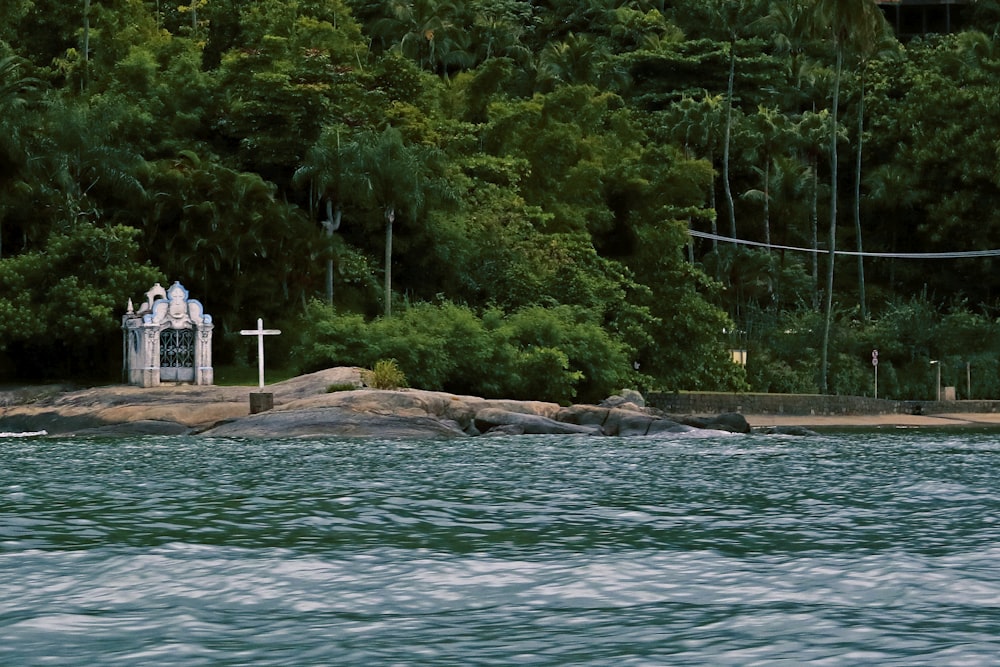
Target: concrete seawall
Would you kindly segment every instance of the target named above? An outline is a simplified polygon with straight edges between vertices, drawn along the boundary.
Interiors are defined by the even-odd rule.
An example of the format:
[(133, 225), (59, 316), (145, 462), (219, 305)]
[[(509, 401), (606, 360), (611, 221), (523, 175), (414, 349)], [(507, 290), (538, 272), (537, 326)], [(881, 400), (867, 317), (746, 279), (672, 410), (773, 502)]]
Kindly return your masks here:
[(761, 415), (814, 416), (867, 415), (908, 415), (962, 413), (1000, 413), (1000, 401), (987, 400), (937, 401), (901, 401), (849, 396), (705, 392), (662, 393), (652, 392), (645, 396), (647, 405), (671, 414), (707, 415), (728, 412)]

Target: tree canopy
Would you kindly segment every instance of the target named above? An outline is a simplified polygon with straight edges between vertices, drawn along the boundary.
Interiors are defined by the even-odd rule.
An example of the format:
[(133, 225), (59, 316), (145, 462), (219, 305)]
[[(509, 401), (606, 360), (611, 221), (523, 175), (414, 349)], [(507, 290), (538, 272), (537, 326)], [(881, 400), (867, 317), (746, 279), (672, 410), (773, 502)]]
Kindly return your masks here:
[[(449, 348), (506, 369), (507, 379), (476, 386), (494, 392), (534, 389), (562, 401), (621, 388), (867, 392), (864, 345), (885, 346), (886, 390), (904, 396), (925, 381), (917, 368), (941, 347), (902, 344), (898, 327), (881, 325), (913, 303), (926, 304), (940, 321), (990, 324), (1000, 283), (987, 257), (920, 261), (899, 254), (1000, 248), (1000, 57), (997, 14), (985, 2), (962, 13), (961, 32), (895, 41), (872, 0), (676, 0), (672, 1), (358, 0), (201, 0), (187, 5), (137, 0), (2, 0), (0, 23), (0, 377), (27, 378), (80, 374), (115, 376), (119, 312), (155, 280), (179, 280), (202, 300), (217, 322), (216, 362), (241, 363), (243, 347), (237, 332), (259, 316), (302, 333), (271, 357), (287, 364), (370, 363), (394, 355), (412, 380), (422, 354), (441, 354), (420, 317), (446, 331), (452, 317), (483, 345)], [(468, 388), (456, 375), (491, 370), (441, 362), (427, 385)], [(336, 347), (324, 336), (364, 330), (368, 347)], [(843, 247), (875, 252), (873, 259), (831, 255)], [(732, 363), (730, 348), (750, 348), (747, 368)], [(528, 372), (531, 363), (553, 371), (551, 384)], [(330, 325), (338, 317), (362, 330)]]

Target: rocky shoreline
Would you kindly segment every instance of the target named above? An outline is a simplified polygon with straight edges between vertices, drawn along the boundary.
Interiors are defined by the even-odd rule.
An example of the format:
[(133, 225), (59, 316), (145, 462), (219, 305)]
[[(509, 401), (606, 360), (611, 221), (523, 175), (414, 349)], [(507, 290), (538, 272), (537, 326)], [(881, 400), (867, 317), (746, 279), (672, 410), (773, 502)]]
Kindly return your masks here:
[[(643, 405), (642, 396), (633, 392), (611, 397), (599, 405), (560, 406), (554, 403), (483, 398), (412, 389), (387, 391), (363, 387), (360, 368), (338, 368), (324, 370), (268, 386), (266, 390), (274, 395), (274, 409), (249, 415), (249, 394), (257, 388), (183, 385), (143, 388), (121, 385), (81, 389), (57, 388), (0, 392), (0, 433), (43, 432), (53, 435), (197, 435), (252, 438), (341, 436), (347, 437), (428, 438), (456, 438), (502, 434), (575, 434), (591, 436), (671, 436), (704, 429), (747, 434), (751, 429), (743, 415), (731, 413), (707, 417), (667, 415)], [(331, 387), (342, 388), (352, 386), (354, 390), (327, 391)]]

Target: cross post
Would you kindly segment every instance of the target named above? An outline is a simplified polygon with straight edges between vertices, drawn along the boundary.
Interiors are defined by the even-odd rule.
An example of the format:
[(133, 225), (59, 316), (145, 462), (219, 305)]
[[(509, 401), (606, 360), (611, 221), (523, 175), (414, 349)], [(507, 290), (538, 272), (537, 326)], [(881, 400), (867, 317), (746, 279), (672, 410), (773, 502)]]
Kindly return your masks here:
[(259, 380), (259, 388), (264, 389), (264, 352), (263, 341), (265, 335), (280, 335), (282, 331), (275, 329), (264, 329), (262, 318), (258, 318), (257, 323), (257, 329), (253, 330), (241, 330), (239, 334), (247, 336), (257, 336), (258, 340), (258, 358)]

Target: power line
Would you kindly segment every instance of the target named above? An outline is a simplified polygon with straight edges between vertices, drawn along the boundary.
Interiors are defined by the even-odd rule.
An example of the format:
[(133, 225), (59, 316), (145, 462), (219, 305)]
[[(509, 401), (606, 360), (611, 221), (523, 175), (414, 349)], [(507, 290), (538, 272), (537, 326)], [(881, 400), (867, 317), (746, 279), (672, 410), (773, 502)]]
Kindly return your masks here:
[[(838, 250), (834, 251), (834, 255), (903, 259), (953, 259), (995, 257), (1000, 256), (1000, 249), (991, 249), (991, 250), (912, 253), (860, 252), (856, 251)], [(689, 229), (689, 234), (693, 237), (719, 241), (729, 243), (774, 249), (795, 251), (826, 255), (831, 254), (827, 250), (770, 244), (729, 237)]]

